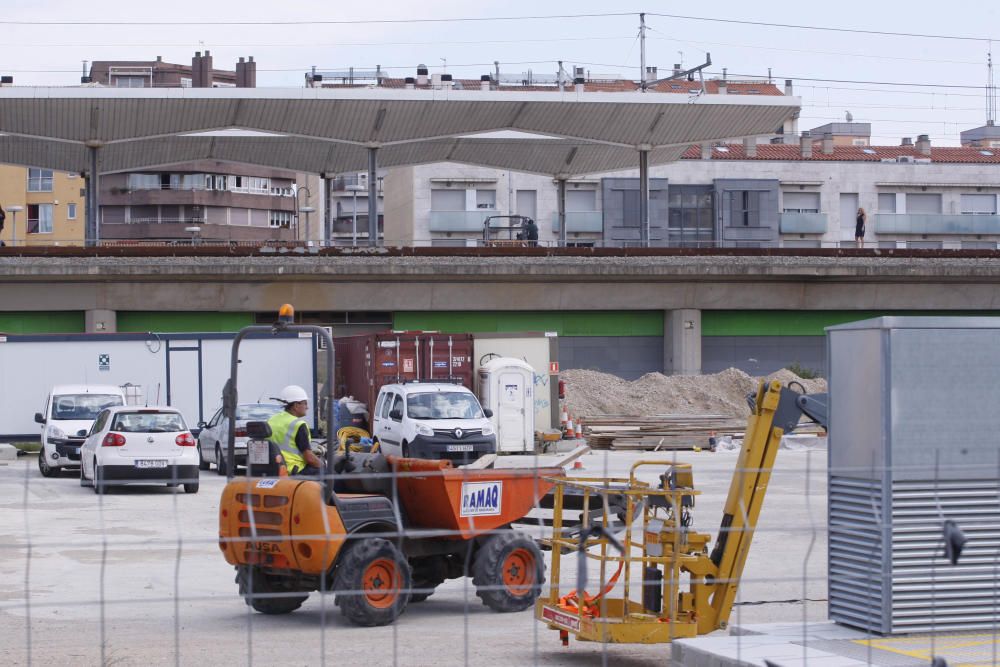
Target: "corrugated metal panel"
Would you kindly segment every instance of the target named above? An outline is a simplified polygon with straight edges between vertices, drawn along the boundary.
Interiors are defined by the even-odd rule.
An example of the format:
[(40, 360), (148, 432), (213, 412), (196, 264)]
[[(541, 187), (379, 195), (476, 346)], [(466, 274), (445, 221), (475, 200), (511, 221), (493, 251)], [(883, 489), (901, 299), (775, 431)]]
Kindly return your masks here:
[(881, 483), (877, 481), (831, 476), (829, 483), (829, 553), (829, 613), (832, 620), (872, 632), (884, 633), (889, 631), (889, 619), (884, 612), (884, 597), (887, 593), (882, 571), (885, 560), (883, 537), (883, 524), (884, 506)]
[[(1000, 493), (997, 480), (914, 481), (894, 482), (888, 503), (882, 501), (881, 482), (832, 476), (830, 481), (829, 534), (830, 618), (836, 621), (879, 634), (990, 629), (1000, 621), (1000, 609), (996, 591), (1000, 589)], [(942, 537), (942, 517), (957, 522), (968, 540), (958, 564), (953, 566), (945, 558)], [(884, 524), (880, 526), (879, 516), (884, 516)], [(884, 540), (889, 539), (889, 554)]]

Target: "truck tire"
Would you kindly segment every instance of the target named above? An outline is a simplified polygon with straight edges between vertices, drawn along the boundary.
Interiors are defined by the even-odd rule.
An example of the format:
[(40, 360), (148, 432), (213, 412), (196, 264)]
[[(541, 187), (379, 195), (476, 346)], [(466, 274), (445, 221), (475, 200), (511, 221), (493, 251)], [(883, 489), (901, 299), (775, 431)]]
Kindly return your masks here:
[(544, 580), (544, 564), (541, 552), (534, 540), (517, 531), (504, 531), (488, 538), (474, 557), (473, 568), (473, 582), (476, 587), (476, 595), (492, 610), (503, 613), (521, 611), (533, 605), (540, 594)]
[(281, 585), (276, 579), (265, 574), (258, 568), (252, 566), (242, 565), (236, 568), (236, 582), (239, 587), (239, 592), (248, 606), (261, 613), (271, 615), (287, 614), (296, 610), (308, 599), (308, 595)]
[(52, 477), (58, 472), (58, 470), (49, 465), (46, 459), (46, 455), (44, 445), (40, 450), (38, 456), (38, 464), (39, 470), (42, 476), (47, 478)]
[(348, 620), (359, 626), (383, 626), (392, 623), (404, 610), (409, 600), (412, 581), (410, 565), (393, 543), (382, 538), (363, 537), (348, 542), (340, 556), (334, 580), (335, 603)]

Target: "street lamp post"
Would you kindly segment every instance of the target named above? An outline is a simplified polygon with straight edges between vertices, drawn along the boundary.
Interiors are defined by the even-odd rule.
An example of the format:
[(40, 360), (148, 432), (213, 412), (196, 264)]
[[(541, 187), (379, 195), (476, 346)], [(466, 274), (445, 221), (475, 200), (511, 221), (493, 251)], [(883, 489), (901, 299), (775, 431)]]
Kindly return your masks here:
[(16, 247), (16, 221), (17, 213), (24, 210), (23, 206), (17, 205), (14, 205), (7, 207), (6, 211), (10, 213), (12, 218), (11, 225), (11, 245)]

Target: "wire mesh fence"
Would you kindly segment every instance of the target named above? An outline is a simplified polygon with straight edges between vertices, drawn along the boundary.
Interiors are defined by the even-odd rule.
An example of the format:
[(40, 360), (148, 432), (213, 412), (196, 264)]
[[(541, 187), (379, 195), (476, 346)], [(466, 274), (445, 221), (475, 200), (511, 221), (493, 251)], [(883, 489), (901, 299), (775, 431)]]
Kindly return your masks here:
[[(110, 487), (98, 494), (77, 484), (78, 472), (43, 479), (31, 453), (0, 467), (0, 620), (0, 654), (8, 664), (271, 664), (516, 664), (684, 665), (714, 654), (721, 664), (931, 664), (997, 664), (1000, 609), (1000, 447), (995, 468), (962, 471), (970, 484), (956, 485), (945, 447), (934, 466), (898, 466), (926, 477), (891, 496), (841, 494), (846, 480), (883, 475), (896, 469), (828, 469), (826, 447), (819, 441), (778, 451), (774, 468), (740, 468), (741, 450), (638, 453), (604, 450), (583, 455), (560, 471), (552, 467), (565, 455), (501, 456), (492, 469), (399, 464), (375, 470), (362, 455), (357, 470), (336, 472), (325, 489), (317, 480), (237, 476), (230, 483), (212, 470), (200, 471), (198, 493), (183, 493), (181, 477)], [(618, 549), (593, 528), (603, 528), (635, 556), (660, 543), (659, 558), (706, 556), (727, 532), (754, 537), (731, 556), (746, 560), (732, 589), (732, 611), (714, 627), (691, 632), (683, 614), (725, 582), (681, 567), (660, 567), (662, 580), (649, 575), (650, 561), (631, 560), (621, 572)], [(616, 601), (627, 597), (639, 606), (622, 616), (665, 625), (670, 643), (578, 641), (587, 633), (573, 625), (616, 615)], [(736, 518), (725, 524), (730, 487), (748, 482), (768, 494), (759, 508), (747, 494), (737, 495)], [(575, 508), (555, 512), (555, 496), (573, 485), (589, 489)], [(692, 465), (693, 483), (669, 474)], [(565, 547), (574, 539), (588, 547), (584, 556)], [(620, 492), (632, 473), (636, 497)], [(541, 613), (546, 604), (566, 615), (560, 619)], [(650, 587), (669, 592), (657, 604)], [(632, 469), (646, 458), (657, 464)]]

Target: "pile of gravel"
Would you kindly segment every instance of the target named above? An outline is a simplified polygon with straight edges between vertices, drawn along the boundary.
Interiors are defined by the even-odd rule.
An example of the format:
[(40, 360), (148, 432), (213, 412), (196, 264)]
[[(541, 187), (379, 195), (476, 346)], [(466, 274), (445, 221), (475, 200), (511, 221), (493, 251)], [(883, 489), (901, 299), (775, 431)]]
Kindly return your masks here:
[[(715, 374), (691, 376), (667, 376), (660, 373), (649, 373), (634, 381), (624, 380), (616, 376), (592, 370), (574, 369), (561, 371), (560, 376), (566, 383), (567, 406), (569, 413), (577, 417), (608, 415), (646, 416), (672, 414), (693, 415), (711, 414), (745, 418), (750, 414), (745, 397), (756, 389), (759, 380), (734, 367)], [(826, 380), (804, 380), (786, 368), (767, 376), (767, 380), (778, 380), (784, 385), (793, 380), (802, 383), (808, 393), (826, 392)]]

